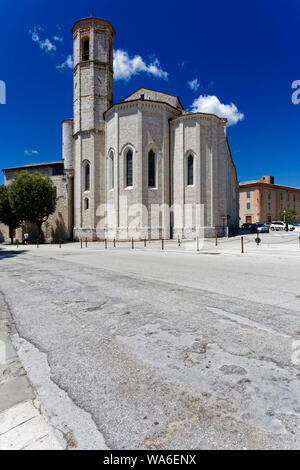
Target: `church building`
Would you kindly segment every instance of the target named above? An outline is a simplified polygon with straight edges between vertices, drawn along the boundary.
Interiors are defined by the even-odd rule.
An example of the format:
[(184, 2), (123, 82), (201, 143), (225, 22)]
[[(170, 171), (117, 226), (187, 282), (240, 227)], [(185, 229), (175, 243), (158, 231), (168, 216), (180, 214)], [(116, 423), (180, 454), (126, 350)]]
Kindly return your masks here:
[(73, 118), (62, 121), (64, 176), (68, 193), (66, 211), (69, 225), (72, 220), (72, 234), (74, 241), (82, 238), (92, 240), (111, 238), (123, 240), (133, 238), (193, 238), (201, 235), (207, 237), (224, 234), (224, 226), (233, 232), (239, 224), (239, 185), (226, 134), (227, 120), (221, 116), (185, 110), (177, 96), (141, 87), (116, 104), (113, 100), (113, 43), (115, 32), (110, 22), (103, 19), (92, 17), (76, 21), (73, 27)]

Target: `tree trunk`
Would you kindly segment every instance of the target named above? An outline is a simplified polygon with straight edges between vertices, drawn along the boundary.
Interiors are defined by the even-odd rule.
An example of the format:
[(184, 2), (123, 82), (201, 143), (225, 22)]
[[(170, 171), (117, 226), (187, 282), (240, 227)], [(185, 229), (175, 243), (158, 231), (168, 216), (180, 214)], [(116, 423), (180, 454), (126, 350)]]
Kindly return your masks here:
[(14, 243), (13, 239), (13, 235), (14, 227), (10, 226), (9, 227), (9, 237), (11, 241), (11, 245), (15, 244)]
[(42, 243), (44, 242), (44, 234), (42, 228), (42, 223), (44, 222), (40, 221), (37, 224), (39, 236), (39, 242)]

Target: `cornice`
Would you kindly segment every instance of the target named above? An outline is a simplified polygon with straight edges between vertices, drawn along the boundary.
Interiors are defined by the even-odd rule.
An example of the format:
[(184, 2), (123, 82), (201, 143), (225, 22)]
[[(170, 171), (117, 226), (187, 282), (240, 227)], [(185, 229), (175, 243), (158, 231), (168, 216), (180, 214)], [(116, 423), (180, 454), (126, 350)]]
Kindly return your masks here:
[(98, 28), (101, 30), (105, 31), (110, 30), (113, 36), (115, 35), (115, 31), (112, 25), (108, 20), (95, 17), (91, 17), (87, 18), (81, 19), (75, 22), (72, 28), (72, 32), (74, 36), (75, 32), (81, 29), (86, 29), (91, 27)]
[(101, 67), (109, 69), (112, 74), (113, 72), (113, 67), (110, 63), (106, 62), (102, 62), (95, 60), (89, 60), (85, 61), (81, 61), (77, 63), (73, 69), (74, 74), (77, 70), (79, 68), (87, 68), (91, 65), (101, 68)]
[(221, 118), (218, 116), (214, 114), (206, 113), (186, 113), (181, 115), (170, 120), (171, 124), (174, 123), (179, 120), (188, 120), (193, 118), (200, 117), (201, 120), (205, 120), (210, 121), (212, 117), (218, 123), (226, 125), (226, 123), (229, 121), (225, 118)]
[(165, 102), (151, 100), (145, 99), (146, 100), (136, 99), (138, 100), (123, 101), (113, 104), (109, 109), (104, 112), (104, 116), (108, 115), (116, 109), (128, 109), (132, 108), (137, 107), (137, 105), (141, 107), (156, 108), (163, 108), (167, 107), (168, 108), (173, 112), (178, 113), (176, 114), (181, 114), (180, 110)]
[(244, 189), (247, 190), (248, 188), (252, 188), (256, 187), (263, 188), (271, 190), (282, 190), (294, 192), (300, 192), (300, 188), (291, 187), (282, 185), (273, 184), (262, 182), (257, 181), (257, 182), (246, 183), (240, 182), (239, 184), (240, 190)]

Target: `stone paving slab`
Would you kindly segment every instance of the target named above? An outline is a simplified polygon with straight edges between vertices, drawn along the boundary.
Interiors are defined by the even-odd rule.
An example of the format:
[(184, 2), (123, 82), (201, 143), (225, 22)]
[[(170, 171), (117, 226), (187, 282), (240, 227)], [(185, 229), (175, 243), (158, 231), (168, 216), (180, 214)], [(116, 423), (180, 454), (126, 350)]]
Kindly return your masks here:
[(10, 430), (26, 422), (39, 415), (37, 408), (33, 405), (32, 401), (27, 401), (29, 402), (21, 403), (0, 413), (0, 436), (4, 434)]
[(57, 448), (57, 441), (51, 430), (49, 426), (46, 422), (43, 416), (38, 415), (21, 424), (17, 425), (0, 436), (0, 450), (18, 450), (22, 449), (27, 446), (31, 445), (39, 439), (46, 437), (50, 439), (55, 448)]
[(17, 404), (18, 403), (29, 400), (30, 399), (34, 399), (34, 394), (32, 390), (26, 377), (18, 377), (14, 379), (4, 383), (0, 383), (0, 412)]
[(12, 343), (9, 333), (9, 311), (0, 293), (0, 450), (19, 450), (23, 449), (34, 450), (40, 450), (44, 449), (57, 450), (64, 448), (57, 438), (45, 417), (40, 411), (40, 403), (23, 367)]

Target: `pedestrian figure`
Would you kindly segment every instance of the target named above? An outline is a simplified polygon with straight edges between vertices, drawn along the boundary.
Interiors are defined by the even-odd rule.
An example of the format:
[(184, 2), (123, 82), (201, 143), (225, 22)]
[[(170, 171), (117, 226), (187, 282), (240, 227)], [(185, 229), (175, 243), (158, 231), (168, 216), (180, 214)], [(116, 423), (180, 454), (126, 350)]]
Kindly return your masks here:
[(23, 244), (28, 245), (28, 241), (29, 237), (28, 233), (25, 233), (23, 237)]
[(288, 222), (286, 222), (285, 226), (285, 230), (287, 233), (289, 229), (288, 228), (288, 224), (289, 226)]

